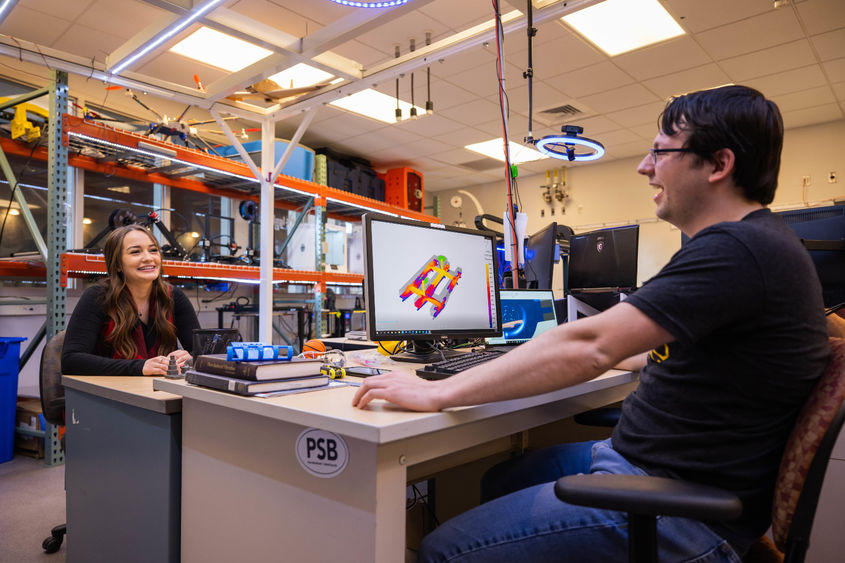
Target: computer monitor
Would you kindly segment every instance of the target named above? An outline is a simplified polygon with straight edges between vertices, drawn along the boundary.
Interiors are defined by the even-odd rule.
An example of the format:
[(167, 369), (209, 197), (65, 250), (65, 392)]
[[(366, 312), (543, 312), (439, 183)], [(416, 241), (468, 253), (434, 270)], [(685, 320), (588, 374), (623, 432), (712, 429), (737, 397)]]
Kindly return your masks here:
[(459, 338), (491, 337), (501, 335), (501, 326), (495, 243), (495, 237), (492, 233), (376, 215), (364, 214), (363, 219), (365, 296), (367, 315), (367, 335), (370, 340), (402, 340), (410, 342), (412, 349), (406, 353), (392, 356), (396, 360), (427, 362), (442, 359), (444, 351), (433, 349), (434, 342), (444, 337)]
[(786, 211), (778, 213), (792, 230), (803, 240), (814, 263), (822, 286), (824, 303), (827, 308), (845, 302), (845, 204), (817, 208)]
[(501, 289), (500, 294), (503, 335), (486, 339), (486, 345), (491, 346), (507, 345), (506, 346), (522, 344), (557, 326), (557, 320), (553, 292), (549, 289), (538, 290), (526, 289)]
[(552, 285), (554, 264), (559, 253), (559, 248), (556, 242), (557, 224), (554, 222), (527, 238), (524, 246), (525, 264), (524, 269), (527, 287), (533, 289), (551, 289)]
[(587, 291), (624, 291), (636, 287), (639, 225), (633, 225), (599, 230), (572, 236), (569, 241), (568, 284), (570, 292)]

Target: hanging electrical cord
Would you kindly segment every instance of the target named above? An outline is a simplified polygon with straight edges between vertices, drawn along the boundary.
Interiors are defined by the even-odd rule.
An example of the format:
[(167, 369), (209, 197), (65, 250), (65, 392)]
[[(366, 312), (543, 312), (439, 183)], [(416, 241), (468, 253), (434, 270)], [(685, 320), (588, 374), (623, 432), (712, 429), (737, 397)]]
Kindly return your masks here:
[[(397, 122), (402, 121), (402, 111), (400, 107), (399, 94), (399, 77), (397, 77), (395, 83), (395, 90), (396, 104), (395, 117)], [(396, 44), (395, 49), (395, 58), (400, 58), (400, 46)]]
[[(410, 118), (415, 120), (418, 116), (417, 111), (415, 104), (414, 91), (414, 72), (412, 71), (410, 75), (411, 97), (411, 101)], [(410, 51), (412, 54), (415, 50), (415, 39), (411, 37), (410, 42)]]
[[(499, 4), (499, 0), (492, 0), (495, 17), (496, 39), (496, 53), (497, 59), (496, 63), (500, 109), (502, 118), (504, 153), (506, 168), (507, 208), (508, 226), (511, 230), (511, 252), (512, 272), (516, 272), (518, 268), (518, 244), (516, 232), (513, 198), (513, 175), (509, 148), (508, 125), (508, 116), (509, 110), (504, 85), (503, 29)], [(518, 276), (514, 276), (514, 287), (518, 287)]]
[[(434, 113), (434, 105), (431, 99), (431, 88), (430, 69), (430, 65), (426, 67), (427, 83), (427, 99), (425, 105), (425, 110), (427, 115), (430, 115)], [(425, 34), (425, 38), (426, 46), (429, 46), (431, 43), (431, 32), (427, 31)]]

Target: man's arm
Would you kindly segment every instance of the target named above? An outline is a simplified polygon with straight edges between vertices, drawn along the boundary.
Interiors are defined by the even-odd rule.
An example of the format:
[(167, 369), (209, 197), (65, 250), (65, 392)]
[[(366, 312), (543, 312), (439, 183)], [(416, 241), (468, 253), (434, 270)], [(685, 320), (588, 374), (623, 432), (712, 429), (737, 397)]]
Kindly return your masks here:
[(600, 314), (562, 325), (496, 359), (441, 381), (426, 381), (410, 374), (394, 373), (368, 378), (354, 396), (353, 405), (362, 408), (374, 399), (383, 399), (413, 410), (433, 411), (450, 407), (510, 399), (534, 395), (581, 383), (600, 375), (623, 360), (674, 340), (669, 333), (636, 308), (623, 302)]

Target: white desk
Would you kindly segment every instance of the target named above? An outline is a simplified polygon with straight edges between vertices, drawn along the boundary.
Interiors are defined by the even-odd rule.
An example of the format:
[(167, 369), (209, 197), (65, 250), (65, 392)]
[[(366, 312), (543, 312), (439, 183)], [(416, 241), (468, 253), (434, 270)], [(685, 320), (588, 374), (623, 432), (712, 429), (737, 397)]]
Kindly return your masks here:
[[(590, 382), (539, 396), (433, 413), (408, 413), (380, 401), (363, 411), (350, 406), (355, 387), (344, 387), (264, 399), (238, 396), (188, 385), (182, 381), (154, 379), (154, 388), (182, 396), (182, 559), (184, 563), (219, 561), (266, 561), (396, 563), (404, 560), (405, 538), (405, 485), (435, 471), (510, 448), (510, 435), (623, 399), (636, 385), (636, 375), (614, 370)], [(344, 470), (334, 478), (317, 478), (302, 468), (294, 452), (298, 436), (309, 427), (340, 434), (348, 446), (349, 460)]]

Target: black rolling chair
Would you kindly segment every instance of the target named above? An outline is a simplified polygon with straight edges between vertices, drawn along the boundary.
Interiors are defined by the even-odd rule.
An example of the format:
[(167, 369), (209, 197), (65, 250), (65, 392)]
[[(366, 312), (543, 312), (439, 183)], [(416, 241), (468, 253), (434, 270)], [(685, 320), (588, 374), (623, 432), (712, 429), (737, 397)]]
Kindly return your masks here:
[[(40, 365), (39, 382), (42, 410), (45, 418), (49, 423), (57, 426), (65, 424), (65, 395), (61, 380), (61, 358), (65, 332), (61, 331), (55, 335), (45, 344), (42, 354)], [(56, 553), (60, 548), (66, 533), (66, 524), (61, 524), (52, 528), (51, 535), (42, 542), (42, 547), (46, 553)], [(64, 437), (61, 442), (64, 448)]]
[[(809, 545), (810, 534), (828, 462), (845, 417), (845, 338), (831, 338), (832, 356), (825, 373), (814, 389), (798, 418), (785, 448), (776, 485), (772, 516), (772, 533), (775, 545), (784, 555), (784, 563), (802, 563)], [(629, 516), (629, 562), (657, 562), (656, 514), (714, 521), (727, 521), (739, 515), (742, 505), (737, 497), (719, 489), (657, 477), (595, 474), (566, 476), (557, 481), (554, 489), (557, 497), (568, 503), (627, 512)], [(766, 552), (755, 547), (753, 553)], [(746, 561), (754, 560), (747, 556)]]

